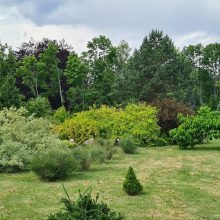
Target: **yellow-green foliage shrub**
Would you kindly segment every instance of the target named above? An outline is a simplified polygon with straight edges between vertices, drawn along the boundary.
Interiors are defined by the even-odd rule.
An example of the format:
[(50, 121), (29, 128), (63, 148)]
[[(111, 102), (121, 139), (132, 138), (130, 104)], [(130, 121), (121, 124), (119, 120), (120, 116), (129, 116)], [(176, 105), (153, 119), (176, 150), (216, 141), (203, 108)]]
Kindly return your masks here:
[(92, 137), (97, 137), (99, 136), (98, 125), (97, 127), (97, 122), (87, 118), (82, 115), (84, 114), (77, 114), (77, 116), (65, 121), (63, 124), (59, 125), (54, 128), (54, 131), (60, 133), (63, 138), (70, 139), (74, 139), (74, 142), (78, 144), (81, 144), (87, 140)]
[(118, 137), (122, 137), (126, 135), (132, 135), (138, 144), (143, 146), (148, 145), (154, 142), (158, 137), (160, 129), (157, 123), (157, 112), (156, 108), (143, 104), (130, 104), (124, 109), (119, 109), (113, 108), (106, 106), (102, 106), (99, 108), (92, 108), (88, 111), (86, 111), (74, 114), (72, 118), (66, 121), (62, 124), (55, 127), (55, 131), (58, 131), (63, 137), (68, 138), (73, 138), (77, 143), (81, 143), (86, 140), (92, 137), (101, 137), (107, 139), (113, 139)]

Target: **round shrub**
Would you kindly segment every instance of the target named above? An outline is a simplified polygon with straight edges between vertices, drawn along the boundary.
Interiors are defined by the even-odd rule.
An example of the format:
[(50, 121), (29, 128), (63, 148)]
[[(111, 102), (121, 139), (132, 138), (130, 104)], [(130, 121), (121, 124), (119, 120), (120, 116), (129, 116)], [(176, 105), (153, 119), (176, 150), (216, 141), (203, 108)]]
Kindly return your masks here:
[(125, 181), (123, 185), (123, 189), (127, 194), (132, 196), (140, 194), (143, 190), (143, 189), (142, 185), (141, 185), (136, 177), (136, 176), (132, 167), (129, 167), (129, 169), (127, 173)]
[(102, 147), (105, 153), (106, 157), (107, 160), (111, 160), (113, 156), (117, 151), (116, 146), (115, 148), (114, 143), (113, 141), (108, 139), (104, 139), (100, 138), (99, 141), (100, 146)]
[(91, 153), (91, 157), (93, 162), (102, 163), (104, 163), (106, 159), (106, 154), (104, 150), (103, 148), (102, 150), (102, 148), (98, 146), (92, 150)]
[(57, 124), (62, 123), (70, 116), (70, 113), (67, 111), (66, 110), (64, 106), (63, 106), (59, 108), (54, 112), (53, 118), (54, 122), (59, 123)]
[(78, 149), (74, 149), (73, 155), (76, 160), (78, 163), (82, 171), (86, 171), (90, 169), (92, 160), (91, 155), (88, 151), (83, 149), (77, 148)]
[(52, 113), (52, 109), (50, 103), (48, 99), (44, 97), (40, 97), (40, 96), (34, 99), (30, 99), (27, 103), (26, 107), (28, 111), (30, 114), (34, 114), (37, 117), (45, 117), (51, 114)]
[(133, 138), (132, 136), (127, 136), (123, 138), (120, 141), (120, 145), (124, 153), (129, 154), (134, 154), (137, 150), (137, 144)]
[(177, 128), (179, 124), (177, 116), (181, 113), (181, 114), (185, 116), (189, 115), (193, 115), (195, 114), (193, 110), (189, 107), (186, 105), (182, 103), (180, 103), (173, 99), (162, 99), (164, 100), (155, 101), (152, 105), (157, 107), (159, 110), (158, 115), (158, 119), (159, 119), (158, 123), (161, 128), (161, 132), (166, 134), (172, 129)]
[(72, 171), (76, 169), (77, 165), (77, 163), (72, 154), (71, 150), (67, 148), (59, 148), (55, 147), (57, 148), (52, 148), (42, 151), (35, 155), (31, 165), (33, 172), (34, 172), (44, 180), (53, 181), (65, 179)]

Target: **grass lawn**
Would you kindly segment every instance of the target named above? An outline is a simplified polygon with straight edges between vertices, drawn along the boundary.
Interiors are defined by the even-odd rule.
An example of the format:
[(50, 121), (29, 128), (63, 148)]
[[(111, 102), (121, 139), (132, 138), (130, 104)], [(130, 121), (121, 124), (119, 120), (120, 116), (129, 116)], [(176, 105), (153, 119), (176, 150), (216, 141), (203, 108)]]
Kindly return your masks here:
[[(122, 213), (126, 216), (128, 220), (145, 220), (149, 219), (168, 220), (180, 219), (183, 220), (199, 220), (203, 219), (210, 220), (220, 219), (220, 141), (214, 141), (209, 144), (197, 146), (195, 150), (180, 150), (176, 147), (144, 148), (139, 149), (138, 154), (132, 155), (126, 155), (121, 152), (117, 153), (112, 161), (102, 165), (94, 166), (89, 172), (74, 174), (69, 179), (64, 182), (69, 193), (73, 199), (77, 197), (79, 189), (84, 190), (91, 185), (93, 189), (93, 193), (100, 193), (101, 199), (109, 204), (114, 210)], [(43, 182), (31, 172), (25, 173), (8, 175), (4, 174), (0, 174), (0, 213), (12, 220), (25, 220), (46, 219), (47, 215), (58, 210), (62, 206), (59, 201), (64, 195), (61, 183), (58, 182), (54, 183)], [(127, 196), (122, 190), (122, 184), (129, 165), (133, 167), (140, 181), (144, 187), (144, 192), (141, 196), (131, 197)]]

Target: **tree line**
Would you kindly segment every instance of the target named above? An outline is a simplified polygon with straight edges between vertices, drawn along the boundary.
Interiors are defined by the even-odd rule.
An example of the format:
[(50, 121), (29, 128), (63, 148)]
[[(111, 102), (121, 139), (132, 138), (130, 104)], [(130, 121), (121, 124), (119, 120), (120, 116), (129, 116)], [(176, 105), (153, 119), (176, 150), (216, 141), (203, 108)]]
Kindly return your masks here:
[(220, 96), (219, 91), (220, 83), (219, 79), (220, 61), (220, 43), (215, 43), (204, 46), (202, 44), (192, 45), (185, 47), (181, 50), (176, 48), (172, 40), (169, 36), (158, 30), (152, 30), (144, 39), (139, 49), (132, 51), (127, 42), (122, 41), (116, 46), (113, 45), (110, 39), (104, 36), (97, 37), (88, 42), (86, 50), (79, 54), (74, 51), (72, 46), (67, 44), (64, 40), (59, 42), (54, 40), (44, 39), (38, 43), (33, 40), (23, 43), (16, 51), (6, 44), (0, 44), (0, 108), (13, 106), (18, 107), (30, 100), (40, 97), (44, 97), (48, 99), (53, 109), (64, 106), (69, 110), (75, 112), (86, 110), (91, 106), (95, 105), (98, 107), (104, 104), (111, 106), (123, 106), (131, 102), (145, 102), (150, 103), (167, 98), (174, 99), (196, 109), (203, 105), (209, 105), (213, 110), (219, 107)]

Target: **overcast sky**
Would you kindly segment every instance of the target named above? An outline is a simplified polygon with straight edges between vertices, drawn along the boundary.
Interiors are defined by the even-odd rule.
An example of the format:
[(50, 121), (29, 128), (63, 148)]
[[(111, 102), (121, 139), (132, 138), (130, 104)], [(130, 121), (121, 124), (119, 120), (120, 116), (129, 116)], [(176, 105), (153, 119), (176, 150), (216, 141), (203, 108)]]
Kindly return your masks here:
[(177, 47), (182, 47), (189, 44), (201, 43), (206, 44), (212, 42), (220, 42), (220, 0), (0, 0), (0, 42), (9, 44), (16, 48), (23, 42), (29, 40), (32, 36), (35, 40), (39, 40), (45, 37), (47, 38), (60, 40), (64, 38), (69, 43), (73, 46), (76, 51), (80, 52), (86, 47), (86, 43), (94, 37), (102, 34), (110, 38), (115, 45), (122, 40), (126, 40), (132, 48), (139, 47), (144, 37), (153, 29), (158, 29), (162, 30), (170, 36), (174, 41)]

